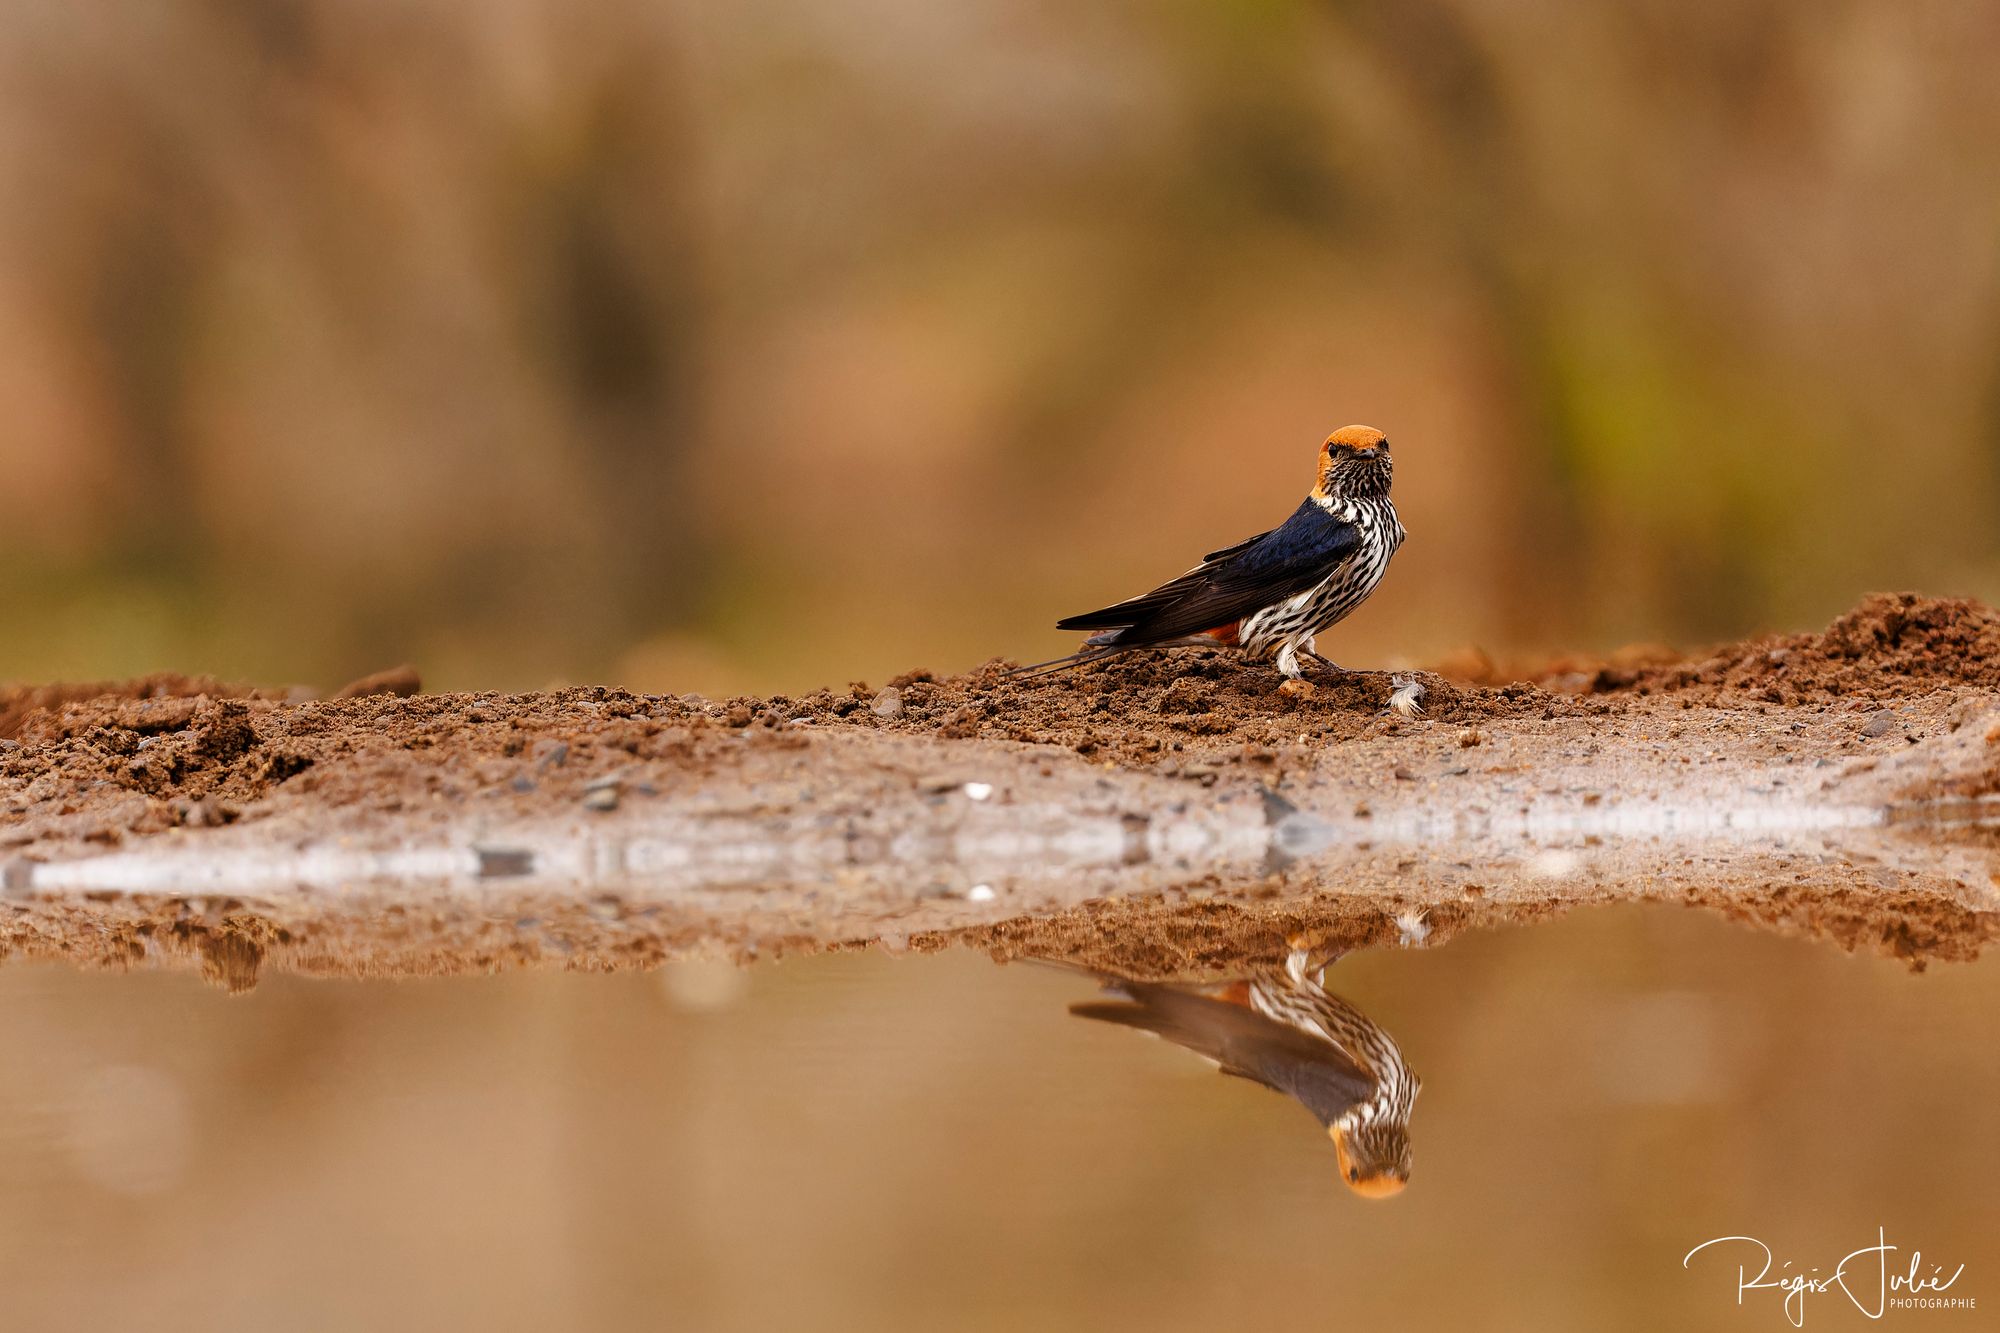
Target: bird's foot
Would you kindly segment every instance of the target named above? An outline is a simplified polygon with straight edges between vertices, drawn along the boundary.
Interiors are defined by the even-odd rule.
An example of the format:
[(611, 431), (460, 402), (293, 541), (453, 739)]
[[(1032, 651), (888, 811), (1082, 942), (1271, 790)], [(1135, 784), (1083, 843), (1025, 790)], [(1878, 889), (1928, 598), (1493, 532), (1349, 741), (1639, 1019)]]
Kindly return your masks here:
[(1299, 662), (1300, 646), (1287, 644), (1280, 648), (1276, 661), (1277, 669), (1284, 678), (1279, 687), (1279, 692), (1288, 698), (1301, 699), (1312, 697), (1315, 691), (1313, 684), (1305, 680)]
[(1336, 679), (1340, 679), (1356, 675), (1367, 674), (1343, 667), (1329, 658), (1311, 649), (1307, 649), (1302, 653), (1323, 672)]

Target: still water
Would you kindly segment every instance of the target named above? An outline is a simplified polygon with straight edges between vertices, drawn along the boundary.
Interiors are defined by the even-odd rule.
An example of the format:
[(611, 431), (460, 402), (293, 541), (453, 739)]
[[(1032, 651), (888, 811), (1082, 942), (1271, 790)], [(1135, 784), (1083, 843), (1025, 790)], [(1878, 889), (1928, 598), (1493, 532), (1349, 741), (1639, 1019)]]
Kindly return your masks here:
[[(272, 978), (238, 998), (179, 973), (90, 974), (26, 964), (0, 968), (0, 1290), (8, 1329), (838, 1329), (1232, 1327), (1276, 1317), (1289, 1328), (1788, 1328), (1780, 1291), (1737, 1292), (1739, 1250), (1682, 1257), (1714, 1236), (1755, 1236), (1802, 1273), (1887, 1238), (1889, 1272), (1964, 1269), (1947, 1293), (1974, 1309), (1888, 1309), (1884, 1322), (1942, 1329), (1989, 1327), (2000, 1302), (2000, 1071), (1991, 1055), (2000, 973), (1989, 961), (1923, 972), (1671, 907), (1623, 907), (1338, 960), (1326, 982), (1390, 1032), (1420, 1077), (1409, 1186), (1391, 1199), (1362, 1199), (1341, 1185), (1333, 1144), (1299, 1104), (1144, 1035), (1068, 1013), (1097, 992), (1085, 975), (958, 952), (933, 956), (829, 955), (750, 967), (701, 962), (608, 977), (541, 973), (395, 984)], [(1808, 1328), (1874, 1327), (1838, 1289), (1802, 1298)], [(1876, 1268), (1856, 1262), (1855, 1293), (1873, 1304)]]

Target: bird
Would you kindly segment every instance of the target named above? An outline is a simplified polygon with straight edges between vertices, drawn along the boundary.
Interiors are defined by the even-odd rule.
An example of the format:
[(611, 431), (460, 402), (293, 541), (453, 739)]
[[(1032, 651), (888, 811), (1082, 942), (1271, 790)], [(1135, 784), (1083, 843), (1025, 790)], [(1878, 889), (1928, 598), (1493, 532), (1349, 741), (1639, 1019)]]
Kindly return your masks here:
[(1352, 424), (1331, 433), (1319, 447), (1317, 481), (1310, 494), (1282, 525), (1211, 553), (1184, 574), (1140, 596), (1058, 621), (1059, 630), (1093, 631), (1076, 654), (1017, 669), (1014, 675), (1030, 675), (1079, 666), (1135, 649), (1196, 644), (1232, 646), (1258, 660), (1272, 658), (1287, 681), (1302, 678), (1301, 656), (1330, 669), (1339, 669), (1318, 653), (1314, 636), (1345, 618), (1373, 593), (1406, 535), (1390, 497), (1392, 462), (1388, 438), (1375, 428)]
[(1324, 990), (1324, 968), (1315, 969), (1306, 950), (1294, 947), (1282, 967), (1267, 966), (1216, 988), (1138, 981), (1097, 972), (1105, 994), (1114, 997), (1070, 1005), (1071, 1014), (1148, 1031), (1211, 1060), (1223, 1073), (1245, 1078), (1293, 1097), (1318, 1119), (1333, 1142), (1341, 1178), (1352, 1192), (1371, 1199), (1389, 1198), (1403, 1190), (1411, 1174), (1410, 1118), (1421, 1083), (1391, 1036), (1350, 1003)]

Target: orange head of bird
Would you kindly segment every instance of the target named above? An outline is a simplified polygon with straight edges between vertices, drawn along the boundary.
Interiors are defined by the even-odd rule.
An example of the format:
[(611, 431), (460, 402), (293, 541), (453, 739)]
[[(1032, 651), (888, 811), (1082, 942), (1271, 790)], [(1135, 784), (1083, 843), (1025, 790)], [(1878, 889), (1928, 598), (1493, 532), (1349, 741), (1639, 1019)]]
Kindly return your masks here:
[(1407, 1127), (1395, 1122), (1369, 1122), (1353, 1125), (1338, 1121), (1328, 1129), (1335, 1147), (1342, 1180), (1356, 1194), (1369, 1198), (1387, 1198), (1400, 1192), (1408, 1182), (1411, 1166), (1411, 1150)]
[(1335, 431), (1327, 437), (1320, 450), (1318, 483), (1314, 494), (1324, 497), (1357, 498), (1387, 496), (1392, 474), (1392, 464), (1388, 439), (1381, 431), (1363, 425), (1350, 425)]

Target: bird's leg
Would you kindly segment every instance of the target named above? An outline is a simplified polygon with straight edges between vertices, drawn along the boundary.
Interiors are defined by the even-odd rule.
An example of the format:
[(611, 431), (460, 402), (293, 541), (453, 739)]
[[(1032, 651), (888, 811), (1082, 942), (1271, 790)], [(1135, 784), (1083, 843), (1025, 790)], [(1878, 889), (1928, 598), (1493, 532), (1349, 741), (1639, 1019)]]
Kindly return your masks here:
[(1286, 679), (1295, 681), (1301, 679), (1302, 671), (1298, 659), (1298, 647), (1288, 641), (1279, 650), (1276, 661), (1277, 669)]
[(1324, 987), (1324, 969), (1344, 955), (1345, 950), (1334, 950), (1323, 955), (1318, 954), (1311, 936), (1302, 931), (1287, 936), (1288, 954), (1284, 968), (1295, 984), (1301, 984), (1309, 977), (1318, 985)]

